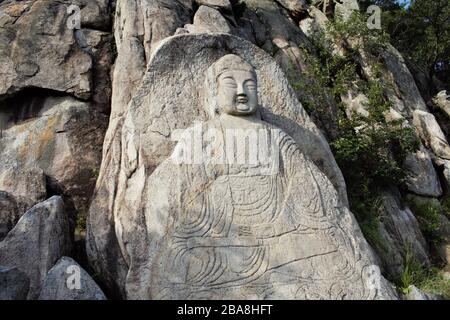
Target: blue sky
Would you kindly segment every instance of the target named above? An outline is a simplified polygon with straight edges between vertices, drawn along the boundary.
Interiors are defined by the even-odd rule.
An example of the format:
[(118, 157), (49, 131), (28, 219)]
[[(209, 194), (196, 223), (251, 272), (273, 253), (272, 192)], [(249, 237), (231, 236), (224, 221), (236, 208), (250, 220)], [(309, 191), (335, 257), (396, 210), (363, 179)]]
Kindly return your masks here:
[(409, 5), (411, 1), (409, 0), (397, 0), (398, 3), (402, 5), (407, 4), (405, 5)]

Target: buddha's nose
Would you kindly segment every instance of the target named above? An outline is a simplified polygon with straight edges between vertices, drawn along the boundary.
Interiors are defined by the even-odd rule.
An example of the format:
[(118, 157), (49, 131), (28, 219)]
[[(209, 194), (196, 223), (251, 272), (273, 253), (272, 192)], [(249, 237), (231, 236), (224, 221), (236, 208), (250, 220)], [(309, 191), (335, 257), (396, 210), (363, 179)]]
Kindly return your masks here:
[(243, 84), (238, 83), (237, 90), (237, 102), (240, 103), (246, 103), (248, 100)]

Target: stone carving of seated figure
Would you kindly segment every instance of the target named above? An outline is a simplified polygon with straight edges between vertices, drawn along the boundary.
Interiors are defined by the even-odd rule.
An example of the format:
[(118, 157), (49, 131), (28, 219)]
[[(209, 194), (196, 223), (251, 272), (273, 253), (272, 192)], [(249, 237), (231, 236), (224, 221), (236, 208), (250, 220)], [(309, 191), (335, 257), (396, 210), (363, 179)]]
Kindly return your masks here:
[(206, 81), (207, 98), (205, 107), (211, 117), (209, 121), (186, 130), (179, 141), (173, 156), (156, 169), (150, 178), (148, 189), (149, 201), (145, 216), (150, 247), (145, 269), (148, 275), (148, 298), (155, 299), (360, 299), (387, 298), (392, 294), (382, 285), (377, 287), (370, 283), (371, 260), (369, 250), (350, 212), (341, 205), (336, 191), (328, 179), (302, 152), (291, 138), (281, 130), (262, 120), (259, 112), (257, 78), (254, 68), (236, 55), (226, 55), (209, 68)]

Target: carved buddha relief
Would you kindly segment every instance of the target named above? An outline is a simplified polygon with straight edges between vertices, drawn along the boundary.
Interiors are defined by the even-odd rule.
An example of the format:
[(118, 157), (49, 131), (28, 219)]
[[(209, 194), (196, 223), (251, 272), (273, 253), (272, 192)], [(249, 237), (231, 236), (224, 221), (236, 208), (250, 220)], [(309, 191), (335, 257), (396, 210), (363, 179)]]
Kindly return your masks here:
[[(263, 120), (259, 111), (257, 77), (252, 65), (235, 55), (226, 55), (209, 68), (205, 83), (214, 83), (215, 90), (205, 100), (205, 107), (212, 119), (200, 126), (202, 161), (189, 163), (166, 160), (153, 174), (154, 183), (149, 186), (150, 202), (146, 211), (146, 222), (150, 244), (148, 261), (146, 267), (149, 271), (149, 299), (303, 299), (376, 298), (377, 290), (368, 285), (365, 272), (370, 262), (360, 254), (358, 246), (348, 226), (352, 214), (339, 203), (337, 192), (328, 179), (301, 151), (291, 137)], [(271, 171), (261, 170), (268, 163), (261, 161), (251, 162), (251, 152), (269, 149)], [(243, 148), (246, 161), (236, 161), (234, 152), (239, 148), (235, 141), (240, 141), (248, 148)], [(241, 133), (258, 139), (228, 140), (228, 132)], [(193, 142), (180, 141), (173, 154), (179, 154), (181, 147), (191, 146)], [(167, 187), (162, 189), (157, 182), (164, 177)], [(258, 144), (256, 148), (252, 144), (255, 140)], [(187, 130), (187, 137), (193, 131)]]

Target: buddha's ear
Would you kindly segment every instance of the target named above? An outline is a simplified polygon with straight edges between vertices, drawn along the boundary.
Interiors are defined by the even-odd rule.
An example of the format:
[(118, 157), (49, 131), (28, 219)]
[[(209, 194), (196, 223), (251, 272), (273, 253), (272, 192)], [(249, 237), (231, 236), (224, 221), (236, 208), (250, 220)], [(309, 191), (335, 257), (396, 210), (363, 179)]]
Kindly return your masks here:
[(209, 67), (207, 71), (203, 88), (203, 97), (204, 97), (203, 101), (204, 105), (203, 107), (206, 112), (211, 119), (215, 118), (220, 112), (218, 103), (217, 98), (218, 89), (217, 88), (217, 83), (215, 75), (213, 66)]

